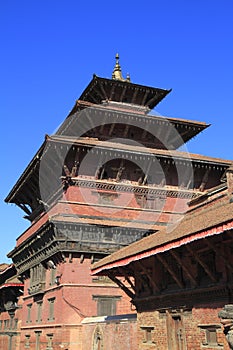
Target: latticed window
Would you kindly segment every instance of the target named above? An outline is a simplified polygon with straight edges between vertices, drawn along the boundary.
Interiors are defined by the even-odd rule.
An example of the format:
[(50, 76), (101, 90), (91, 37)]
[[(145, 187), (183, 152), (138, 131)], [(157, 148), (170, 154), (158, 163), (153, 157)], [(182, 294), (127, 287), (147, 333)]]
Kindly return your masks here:
[(206, 329), (206, 336), (207, 344), (212, 345), (216, 345), (217, 341), (217, 338), (216, 329), (212, 328), (208, 328), (210, 329)]
[(13, 328), (16, 329), (17, 329), (18, 323), (18, 319), (16, 319), (14, 320), (14, 324)]
[(27, 307), (27, 317), (26, 321), (27, 323), (31, 322), (31, 314), (32, 304), (28, 304)]
[(53, 334), (47, 334), (47, 345), (46, 350), (53, 350)]
[(36, 293), (42, 291), (45, 287), (45, 281), (46, 271), (45, 267), (41, 264), (38, 264), (30, 269), (30, 287), (28, 291), (30, 295), (31, 294)]
[(97, 301), (97, 316), (109, 316), (116, 315), (116, 302), (121, 298), (117, 296), (93, 296), (93, 299)]
[(54, 311), (55, 297), (48, 299), (49, 307), (49, 314), (48, 319), (49, 321), (53, 321), (54, 319)]
[(205, 324), (207, 325), (199, 325), (200, 329), (201, 328), (205, 335), (204, 336), (204, 340), (202, 343), (202, 345), (207, 346), (217, 346), (222, 344), (218, 344), (217, 330), (219, 329), (221, 332), (221, 326), (216, 324), (217, 325), (211, 325)]
[(143, 333), (144, 331), (143, 343), (152, 343), (152, 332), (154, 328), (155, 327), (145, 326), (140, 328), (142, 329)]
[(30, 335), (25, 335), (25, 348), (30, 348)]
[(50, 271), (50, 284), (51, 286), (56, 284), (56, 276), (57, 272), (56, 268), (51, 268)]
[(36, 345), (35, 350), (40, 350), (40, 337), (42, 332), (40, 331), (35, 331)]
[(4, 320), (4, 329), (9, 329), (10, 327), (10, 319), (6, 319), (8, 320)]
[(36, 322), (39, 322), (37, 323), (41, 322), (42, 318), (42, 305), (43, 305), (42, 301), (38, 301), (40, 302), (37, 302), (37, 317)]

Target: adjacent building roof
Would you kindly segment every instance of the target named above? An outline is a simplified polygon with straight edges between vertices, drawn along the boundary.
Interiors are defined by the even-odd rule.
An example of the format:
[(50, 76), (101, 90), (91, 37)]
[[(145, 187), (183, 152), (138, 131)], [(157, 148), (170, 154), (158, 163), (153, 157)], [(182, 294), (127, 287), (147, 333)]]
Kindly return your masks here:
[(9, 264), (4, 263), (0, 264), (0, 289), (6, 288), (9, 287), (23, 287), (23, 283), (18, 279), (16, 274), (17, 274), (14, 264)]
[(205, 207), (200, 211), (187, 213), (183, 220), (172, 230), (169, 233), (165, 228), (156, 233), (130, 245), (107, 257), (94, 264), (92, 268), (92, 274), (100, 274), (115, 267), (124, 266), (128, 265), (131, 262), (145, 258), (192, 242), (199, 239), (210, 236), (220, 234), (228, 230), (233, 229), (233, 203), (226, 201), (220, 203), (218, 202), (214, 205)]

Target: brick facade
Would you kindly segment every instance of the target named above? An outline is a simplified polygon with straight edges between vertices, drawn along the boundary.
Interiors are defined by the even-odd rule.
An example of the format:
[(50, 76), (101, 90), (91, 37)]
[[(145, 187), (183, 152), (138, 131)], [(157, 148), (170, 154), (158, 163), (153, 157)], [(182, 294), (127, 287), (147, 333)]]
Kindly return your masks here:
[[(165, 328), (169, 322), (180, 332), (180, 323), (188, 332), (185, 317), (190, 317), (190, 311), (175, 315), (167, 313), (155, 313), (143, 307), (150, 305), (147, 298), (156, 291), (166, 289), (171, 284), (163, 265), (156, 274), (153, 259), (145, 266), (138, 261), (132, 270), (118, 269), (116, 275), (111, 271), (110, 275), (90, 276), (92, 264), (113, 253), (120, 252), (146, 236), (156, 234), (161, 229), (179, 222), (188, 208), (187, 203), (213, 187), (221, 185), (221, 179), (231, 162), (193, 154), (189, 155), (177, 149), (207, 127), (206, 123), (155, 116), (148, 113), (171, 91), (131, 83), (129, 78), (123, 80), (117, 56), (112, 80), (94, 76), (67, 117), (54, 135), (46, 136), (43, 143), (7, 197), (5, 202), (18, 204), (32, 225), (18, 237), (16, 247), (7, 255), (12, 259), (18, 276), (24, 283), (24, 291), (21, 297), (22, 306), (19, 317), (20, 342), (9, 345), (9, 350), (123, 350), (150, 349), (155, 348), (163, 350), (170, 340), (166, 335)], [(136, 307), (139, 314), (138, 331), (134, 315)], [(144, 300), (130, 301), (136, 295)], [(154, 280), (159, 277), (159, 288)], [(183, 285), (176, 277), (179, 287)], [(171, 343), (169, 349), (176, 350)], [(197, 322), (197, 318), (193, 317), (192, 322)], [(134, 272), (135, 283), (131, 277)], [(168, 301), (163, 299), (163, 305)]]

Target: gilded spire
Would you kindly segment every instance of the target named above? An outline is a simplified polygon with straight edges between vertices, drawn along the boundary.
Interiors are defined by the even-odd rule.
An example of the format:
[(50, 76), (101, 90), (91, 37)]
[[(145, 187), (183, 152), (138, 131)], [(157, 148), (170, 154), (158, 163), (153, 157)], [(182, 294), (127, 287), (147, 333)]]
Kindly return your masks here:
[(120, 63), (119, 65), (119, 54), (117, 53), (115, 57), (116, 61), (114, 69), (112, 75), (112, 79), (117, 80), (123, 81), (127, 81), (130, 82), (130, 78), (129, 74), (127, 74), (127, 78), (125, 80), (122, 76)]

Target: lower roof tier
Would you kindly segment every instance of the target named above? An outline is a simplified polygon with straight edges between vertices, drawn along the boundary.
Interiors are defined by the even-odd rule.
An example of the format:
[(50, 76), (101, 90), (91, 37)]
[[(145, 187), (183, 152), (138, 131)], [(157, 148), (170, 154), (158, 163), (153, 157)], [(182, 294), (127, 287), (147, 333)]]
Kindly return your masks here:
[[(219, 184), (226, 169), (231, 165), (232, 161), (183, 152), (168, 150), (149, 149), (136, 145), (124, 144), (120, 144), (116, 142), (103, 142), (96, 139), (76, 138), (55, 135), (47, 138), (39, 150), (4, 201), (11, 203), (15, 203), (20, 206), (25, 210), (27, 214), (31, 214), (28, 205), (36, 208), (45, 197), (41, 198), (41, 184), (47, 183), (47, 186), (54, 185), (54, 193), (58, 189), (62, 189), (62, 176), (74, 177), (73, 170), (78, 173), (80, 178), (86, 175), (88, 179), (91, 177), (84, 172), (90, 170), (90, 167), (83, 167), (84, 171), (80, 172), (80, 165), (86, 164), (83, 160), (93, 157), (96, 168), (92, 171), (96, 172), (100, 166), (112, 159), (119, 162), (116, 176), (118, 177), (125, 166), (124, 163), (136, 164), (137, 169), (133, 170), (137, 172), (141, 169), (146, 177), (155, 167), (159, 171), (166, 172), (170, 171), (172, 167), (176, 168), (176, 172), (182, 177), (183, 171), (189, 169), (193, 170), (194, 177), (199, 176), (198, 181), (200, 181), (198, 186), (205, 182), (210, 170), (216, 174), (212, 176), (217, 180), (209, 185), (213, 187)], [(145, 179), (136, 186), (145, 185)]]

